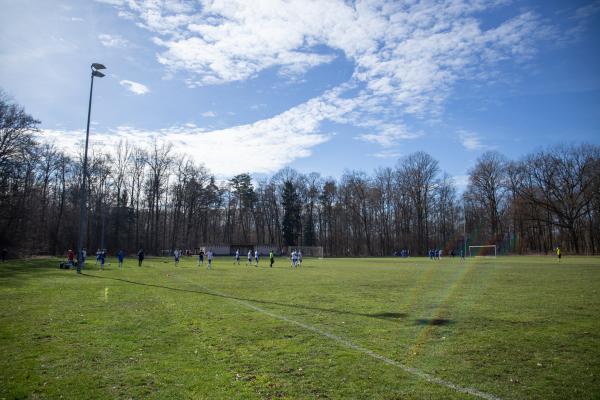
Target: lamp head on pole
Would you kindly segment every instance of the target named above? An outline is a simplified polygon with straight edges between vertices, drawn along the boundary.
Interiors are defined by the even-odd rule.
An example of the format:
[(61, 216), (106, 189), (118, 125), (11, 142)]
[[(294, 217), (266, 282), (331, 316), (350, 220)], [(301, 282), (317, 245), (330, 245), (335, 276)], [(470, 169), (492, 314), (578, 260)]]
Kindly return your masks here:
[(99, 71), (100, 70), (106, 69), (106, 68), (103, 64), (97, 63), (93, 63), (92, 65), (91, 63), (92, 75), (92, 76), (96, 77), (101, 78), (105, 76), (106, 75)]

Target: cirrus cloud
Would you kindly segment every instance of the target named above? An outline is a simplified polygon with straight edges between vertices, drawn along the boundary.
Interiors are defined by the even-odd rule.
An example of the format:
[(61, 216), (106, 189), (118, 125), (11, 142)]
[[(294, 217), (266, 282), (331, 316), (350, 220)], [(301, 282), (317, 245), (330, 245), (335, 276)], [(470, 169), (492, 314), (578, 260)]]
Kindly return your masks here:
[(106, 47), (113, 48), (123, 48), (129, 46), (129, 41), (125, 39), (118, 35), (100, 34), (98, 38), (102, 44)]
[[(539, 42), (553, 37), (553, 32), (536, 13), (527, 10), (515, 11), (512, 17), (491, 26), (484, 27), (479, 17), (482, 13), (506, 4), (507, 0), (464, 0), (393, 2), (373, 0), (352, 2), (307, 0), (271, 1), (200, 1), (193, 3), (181, 0), (152, 0), (122, 1), (110, 0), (120, 14), (152, 33), (152, 41), (161, 48), (156, 58), (170, 76), (181, 73), (189, 87), (224, 84), (251, 79), (269, 69), (277, 69), (282, 77), (298, 76), (317, 66), (329, 63), (341, 56), (355, 66), (349, 81), (275, 117), (219, 131), (225, 138), (240, 135), (278, 142), (283, 136), (270, 136), (266, 128), (279, 121), (290, 123), (285, 136), (291, 143), (300, 142), (301, 154), (308, 154), (311, 147), (323, 142), (328, 137), (320, 132), (322, 121), (351, 125), (365, 131), (358, 139), (387, 148), (421, 136), (423, 132), (411, 132), (406, 121), (410, 118), (438, 118), (443, 114), (444, 106), (459, 81), (473, 79), (485, 80), (494, 75), (494, 67), (506, 61), (523, 62), (534, 56)], [(483, 145), (476, 136), (465, 134), (461, 140), (468, 149), (481, 149)], [(195, 132), (206, 141), (212, 134)], [(270, 156), (272, 165), (280, 165), (281, 161)], [(256, 165), (257, 171), (268, 169), (265, 165)], [(289, 117), (304, 112), (299, 120)]]

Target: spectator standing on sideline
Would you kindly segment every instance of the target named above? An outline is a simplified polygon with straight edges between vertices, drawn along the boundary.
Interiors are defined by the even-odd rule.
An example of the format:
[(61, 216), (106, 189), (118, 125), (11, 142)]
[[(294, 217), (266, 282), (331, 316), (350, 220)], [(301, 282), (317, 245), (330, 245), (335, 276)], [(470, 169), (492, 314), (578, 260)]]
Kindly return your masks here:
[(73, 251), (74, 250), (69, 249), (67, 252), (67, 256), (68, 260), (69, 268), (72, 268), (74, 265), (74, 261), (75, 255)]

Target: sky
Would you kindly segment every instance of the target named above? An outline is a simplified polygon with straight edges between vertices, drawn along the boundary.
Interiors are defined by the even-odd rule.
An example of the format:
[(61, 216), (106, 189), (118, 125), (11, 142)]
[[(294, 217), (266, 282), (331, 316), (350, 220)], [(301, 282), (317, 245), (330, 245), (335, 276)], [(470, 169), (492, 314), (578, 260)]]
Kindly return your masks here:
[(469, 170), (486, 150), (497, 150), (512, 160), (559, 143), (600, 143), (600, 0), (447, 0), (347, 1), (325, 0), (252, 1), (186, 0), (0, 0), (0, 88), (41, 122), (38, 138), (78, 155), (85, 135), (90, 79), (90, 63), (106, 64), (106, 77), (94, 80), (90, 144), (109, 153), (120, 140), (143, 147), (170, 141), (174, 151), (200, 163), (222, 179), (244, 172), (266, 177), (285, 167), (339, 178), (347, 170), (372, 171), (380, 167), (394, 167), (403, 156), (423, 150), (439, 161), (440, 167), (463, 186)]

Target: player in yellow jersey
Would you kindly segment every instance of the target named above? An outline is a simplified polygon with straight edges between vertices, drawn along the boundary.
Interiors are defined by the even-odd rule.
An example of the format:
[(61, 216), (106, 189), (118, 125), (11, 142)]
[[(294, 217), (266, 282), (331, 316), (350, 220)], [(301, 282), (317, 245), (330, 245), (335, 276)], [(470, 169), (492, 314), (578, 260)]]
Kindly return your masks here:
[(558, 260), (559, 263), (561, 259), (561, 252), (559, 247), (556, 248), (556, 253)]

